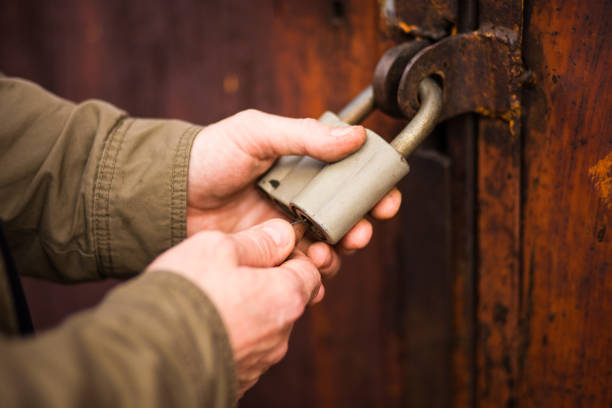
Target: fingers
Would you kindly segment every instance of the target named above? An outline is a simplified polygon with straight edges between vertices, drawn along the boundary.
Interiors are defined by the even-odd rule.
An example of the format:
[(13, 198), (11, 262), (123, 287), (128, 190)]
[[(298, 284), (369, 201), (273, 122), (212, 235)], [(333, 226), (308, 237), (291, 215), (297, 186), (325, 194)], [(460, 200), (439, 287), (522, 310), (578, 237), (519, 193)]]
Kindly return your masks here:
[[(373, 233), (373, 228), (371, 223), (365, 219), (361, 219), (345, 236), (340, 243), (346, 254), (350, 254), (354, 250), (363, 248), (368, 244), (372, 237)], [(402, 197), (401, 192), (396, 188), (394, 188), (382, 199), (377, 204), (370, 212), (373, 217), (379, 219), (388, 219), (394, 217), (397, 213), (401, 205)]]
[(249, 154), (260, 159), (268, 159), (290, 154), (307, 155), (326, 161), (334, 161), (342, 158), (359, 148), (364, 142), (366, 138), (365, 129), (360, 126), (352, 126), (340, 128), (335, 128), (324, 124), (314, 119), (296, 119), (283, 117), (265, 113), (255, 110), (247, 110), (235, 115), (231, 120), (242, 121), (249, 124), (248, 131), (239, 135), (234, 141)]
[[(311, 244), (311, 242), (305, 239), (301, 239), (303, 233), (297, 235), (298, 243), (298, 247), (310, 257), (323, 274), (330, 276), (334, 275), (340, 267), (337, 255), (329, 246), (325, 247), (323, 243)], [(340, 243), (340, 249), (343, 254), (351, 254), (356, 250), (366, 247), (373, 235), (373, 228), (370, 222), (365, 219), (361, 219), (345, 236)], [(397, 188), (393, 188), (390, 192), (385, 195), (370, 212), (373, 217), (379, 219), (388, 219), (394, 217), (399, 210), (402, 200), (401, 192)]]
[(311, 305), (315, 304), (319, 302), (324, 298), (325, 292), (325, 288), (323, 284), (321, 284), (318, 288), (313, 295), (312, 299), (309, 304)]
[(306, 233), (309, 226), (305, 223), (302, 223), (298, 224), (292, 225), (293, 229), (294, 229), (295, 235), (297, 241), (301, 241)]
[(280, 219), (273, 219), (255, 226), (249, 229), (230, 235), (236, 249), (238, 264), (240, 265), (256, 267), (272, 267), (278, 265), (288, 257), (295, 245), (295, 234), (293, 228), (287, 221)]
[[(329, 278), (335, 275), (341, 267), (341, 259), (331, 246), (324, 242), (320, 241), (313, 243), (308, 237), (304, 237), (304, 232), (302, 229), (300, 234), (296, 234), (296, 239), (300, 240), (296, 243), (296, 249), (306, 254), (317, 268), (321, 274)], [(294, 226), (295, 229), (298, 226)]]
[(387, 219), (391, 218), (395, 216), (399, 210), (402, 201), (402, 197), (401, 193), (397, 188), (393, 188), (385, 197), (383, 197), (371, 211), (370, 213), (374, 218), (381, 219)]
[[(332, 277), (337, 273), (341, 265), (341, 260), (337, 252), (324, 242), (319, 242), (313, 243), (309, 240), (305, 238), (301, 238), (303, 234), (302, 229), (296, 234), (299, 241), (297, 247), (309, 256), (314, 264), (325, 277)], [(356, 250), (364, 248), (371, 240), (373, 233), (373, 228), (371, 223), (363, 218), (359, 223), (354, 226), (345, 236), (340, 243), (338, 251), (345, 255), (352, 255)], [(373, 217), (379, 219), (389, 219), (396, 215), (399, 210), (402, 199), (401, 193), (397, 188), (393, 188), (370, 212)]]
[(336, 252), (327, 244), (323, 242), (316, 242), (307, 249), (307, 254), (315, 266), (319, 269), (320, 273), (329, 278), (335, 275), (340, 268), (341, 264), (340, 258)]
[(373, 228), (371, 223), (365, 219), (362, 219), (349, 231), (341, 241), (340, 244), (344, 249), (348, 250), (352, 250), (364, 248), (369, 242), (372, 236), (373, 232)]
[(295, 251), (289, 260), (282, 264), (282, 268), (291, 272), (299, 279), (299, 289), (303, 296), (304, 304), (306, 304), (317, 298), (318, 292), (320, 292), (321, 280), (321, 275), (315, 265), (311, 261), (311, 260), (302, 253)]

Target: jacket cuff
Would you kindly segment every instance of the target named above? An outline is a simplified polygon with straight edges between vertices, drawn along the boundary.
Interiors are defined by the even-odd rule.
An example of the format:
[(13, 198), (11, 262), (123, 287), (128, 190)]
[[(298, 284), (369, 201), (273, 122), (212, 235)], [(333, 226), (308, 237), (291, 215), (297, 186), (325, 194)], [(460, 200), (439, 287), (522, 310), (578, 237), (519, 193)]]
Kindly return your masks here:
[(127, 337), (132, 338), (141, 337), (143, 343), (152, 346), (160, 355), (163, 369), (158, 374), (178, 386), (180, 384), (179, 394), (185, 399), (189, 396), (201, 404), (186, 404), (190, 406), (201, 405), (216, 407), (233, 407), (237, 400), (237, 377), (231, 344), (223, 322), (213, 303), (203, 291), (188, 280), (174, 273), (161, 271), (150, 271), (136, 278), (110, 292), (99, 309), (101, 319), (114, 320), (112, 316), (125, 315), (132, 323), (125, 328)]
[(103, 276), (119, 278), (131, 277), (141, 271), (160, 253), (186, 238), (186, 212), (188, 167), (192, 143), (201, 128), (182, 121), (124, 118), (116, 124), (105, 142), (97, 173), (93, 197), (93, 230), (98, 268)]

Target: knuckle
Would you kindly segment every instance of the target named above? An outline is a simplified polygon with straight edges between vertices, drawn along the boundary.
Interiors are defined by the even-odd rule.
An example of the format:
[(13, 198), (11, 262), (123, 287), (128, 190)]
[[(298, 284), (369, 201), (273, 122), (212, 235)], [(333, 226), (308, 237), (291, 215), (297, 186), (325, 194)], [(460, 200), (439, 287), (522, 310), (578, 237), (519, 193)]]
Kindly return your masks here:
[(321, 283), (321, 275), (317, 267), (309, 260), (305, 259), (302, 266), (304, 275), (306, 275), (309, 277), (307, 278), (310, 282), (312, 280), (313, 285), (311, 286), (315, 287)]
[(303, 119), (299, 119), (300, 123), (300, 124), (308, 134), (313, 133), (319, 133), (326, 127), (322, 123), (317, 120), (313, 118), (301, 118)]
[(259, 370), (256, 372), (250, 373), (244, 378), (245, 383), (250, 384), (255, 384), (258, 380), (263, 372), (265, 372), (265, 368)]
[(262, 112), (256, 109), (250, 108), (237, 113), (236, 115), (242, 119), (253, 120), (258, 117), (262, 114)]
[(218, 232), (214, 231), (201, 231), (197, 233), (192, 237), (192, 242), (196, 243), (199, 246), (207, 248), (210, 248), (217, 245), (222, 238)]
[(214, 235), (215, 245), (220, 249), (229, 249), (233, 248), (234, 244), (230, 237), (225, 234), (218, 232), (214, 232), (215, 236)]
[(258, 382), (260, 375), (256, 375), (258, 376), (252, 378), (244, 379), (239, 380), (239, 384), (240, 388), (239, 392), (243, 394), (248, 390), (251, 388)]
[(304, 309), (306, 301), (303, 286), (300, 282), (300, 279), (294, 275), (291, 271), (287, 272), (282, 279), (278, 279), (278, 283), (276, 286), (278, 306), (278, 327), (284, 327), (296, 321), (301, 315)]
[(285, 307), (286, 314), (288, 322), (293, 322), (297, 320), (302, 314), (304, 310), (305, 304), (307, 300), (305, 297), (303, 289), (300, 287), (295, 287), (292, 291), (288, 292)]
[(295, 268), (299, 271), (294, 272), (294, 276), (299, 277), (299, 281), (303, 290), (316, 287), (317, 285), (321, 283), (321, 275), (318, 269), (310, 259), (305, 257), (299, 259), (295, 259)]
[(235, 247), (233, 241), (226, 234), (216, 231), (206, 231), (206, 236), (202, 239), (205, 239), (210, 248), (211, 252), (215, 254), (220, 257), (231, 256), (235, 255)]
[(286, 293), (293, 294), (298, 294), (303, 292), (303, 282), (293, 271), (289, 271), (286, 275), (285, 280), (286, 289)]
[(288, 350), (288, 342), (284, 341), (280, 346), (278, 346), (274, 353), (270, 356), (270, 364), (272, 365), (276, 364), (282, 360), (287, 354)]

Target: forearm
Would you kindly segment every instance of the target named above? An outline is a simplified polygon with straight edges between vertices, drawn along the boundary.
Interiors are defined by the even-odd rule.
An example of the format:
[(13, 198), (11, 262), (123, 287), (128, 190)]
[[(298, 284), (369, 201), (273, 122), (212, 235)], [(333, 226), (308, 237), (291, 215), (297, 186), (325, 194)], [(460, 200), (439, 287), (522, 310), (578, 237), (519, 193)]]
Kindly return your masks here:
[(150, 272), (112, 291), (99, 307), (71, 318), (58, 328), (32, 339), (0, 343), (3, 363), (0, 367), (0, 393), (5, 407), (32, 406), (66, 407), (79, 406), (140, 406), (225, 407), (234, 405), (236, 392), (234, 365), (231, 348), (221, 320), (211, 302), (196, 286), (175, 274), (163, 272)]
[(78, 281), (112, 277), (123, 278), (133, 276), (159, 254), (185, 237), (185, 216), (188, 162), (191, 145), (200, 128), (184, 122), (128, 118), (123, 111), (101, 101), (91, 101), (75, 104), (57, 97), (30, 82), (0, 76), (0, 162), (2, 166), (0, 173), (0, 216), (5, 222), (7, 236), (14, 253), (18, 269), (22, 274), (60, 281)]

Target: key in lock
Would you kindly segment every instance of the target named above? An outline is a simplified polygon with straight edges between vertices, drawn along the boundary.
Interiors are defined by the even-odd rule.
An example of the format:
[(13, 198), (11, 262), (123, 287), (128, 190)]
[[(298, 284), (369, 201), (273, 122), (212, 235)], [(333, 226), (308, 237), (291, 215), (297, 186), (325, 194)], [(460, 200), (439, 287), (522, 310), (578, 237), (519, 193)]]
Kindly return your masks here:
[[(307, 220), (311, 231), (316, 237), (334, 245), (397, 184), (410, 171), (406, 159), (430, 133), (435, 126), (442, 108), (442, 92), (440, 86), (432, 78), (425, 78), (420, 82), (418, 91), (421, 104), (417, 113), (403, 130), (389, 143), (371, 130), (366, 129), (367, 139), (360, 149), (343, 159), (333, 163), (326, 163), (308, 156), (284, 156), (258, 181), (258, 185), (281, 209), (294, 218)], [(337, 115), (327, 110), (318, 120), (331, 126), (341, 127), (359, 123), (374, 109), (374, 97), (372, 87), (367, 87)]]

